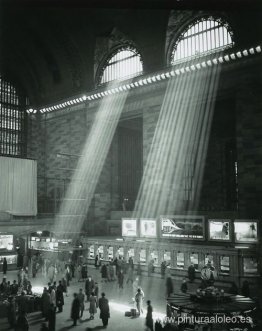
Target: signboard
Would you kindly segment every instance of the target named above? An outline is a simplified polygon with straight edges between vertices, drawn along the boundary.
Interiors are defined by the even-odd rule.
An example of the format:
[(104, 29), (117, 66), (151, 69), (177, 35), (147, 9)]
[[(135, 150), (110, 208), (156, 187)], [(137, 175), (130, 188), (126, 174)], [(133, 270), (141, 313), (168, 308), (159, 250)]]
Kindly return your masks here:
[(137, 235), (137, 219), (122, 219), (122, 236), (125, 237), (136, 237)]
[(204, 240), (204, 216), (185, 216), (161, 216), (161, 236), (164, 237), (170, 238), (193, 239), (197, 239)]
[(254, 242), (254, 243), (258, 241), (258, 221), (246, 220), (236, 220), (234, 223), (234, 227), (235, 241), (238, 242)]
[(13, 249), (13, 235), (7, 234), (0, 234), (0, 248), (1, 250), (5, 250), (12, 251)]
[(157, 236), (157, 230), (156, 219), (140, 219), (140, 236), (143, 237), (156, 238)]
[(230, 241), (231, 224), (230, 220), (224, 219), (226, 220), (213, 219), (211, 221), (210, 219), (208, 223), (209, 231), (209, 240), (226, 241)]

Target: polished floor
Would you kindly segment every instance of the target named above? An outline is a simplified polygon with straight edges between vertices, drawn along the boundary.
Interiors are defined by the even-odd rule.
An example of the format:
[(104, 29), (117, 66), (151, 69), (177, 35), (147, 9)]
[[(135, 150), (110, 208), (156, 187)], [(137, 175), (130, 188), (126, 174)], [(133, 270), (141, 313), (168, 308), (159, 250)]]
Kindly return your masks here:
[[(161, 319), (165, 317), (166, 306), (165, 295), (165, 280), (157, 277), (150, 277), (142, 276), (140, 284), (145, 294), (144, 309), (144, 314), (138, 317), (125, 317), (125, 311), (129, 311), (134, 305), (132, 300), (133, 294), (133, 288), (131, 283), (127, 284), (124, 280), (124, 289), (119, 289), (116, 281), (106, 283), (101, 281), (101, 275), (99, 271), (90, 266), (88, 273), (99, 283), (99, 293), (105, 292), (107, 299), (108, 297), (110, 308), (110, 318), (107, 330), (112, 331), (129, 331), (134, 330), (141, 331), (145, 330), (145, 321), (146, 301), (151, 300), (154, 313), (154, 319)], [(56, 331), (73, 330), (102, 330), (103, 328), (101, 319), (99, 319), (99, 309), (93, 320), (89, 320), (89, 303), (85, 303), (85, 310), (82, 319), (78, 321), (78, 325), (75, 327), (72, 326), (72, 321), (70, 318), (70, 311), (74, 292), (78, 292), (80, 288), (84, 288), (84, 282), (79, 282), (74, 278), (70, 284), (68, 291), (68, 296), (65, 296), (65, 303), (63, 313), (56, 313)], [(43, 320), (40, 312), (28, 314), (29, 328), (30, 331), (40, 331)], [(37, 278), (31, 279), (34, 291), (42, 291), (43, 286), (47, 285), (47, 280), (41, 275), (37, 275)], [(0, 319), (0, 331), (10, 330), (6, 318)], [(7, 280), (12, 281), (17, 278), (15, 270), (7, 273)], [(180, 291), (181, 281), (174, 280), (175, 291)], [(189, 290), (194, 291), (198, 284), (189, 284)]]

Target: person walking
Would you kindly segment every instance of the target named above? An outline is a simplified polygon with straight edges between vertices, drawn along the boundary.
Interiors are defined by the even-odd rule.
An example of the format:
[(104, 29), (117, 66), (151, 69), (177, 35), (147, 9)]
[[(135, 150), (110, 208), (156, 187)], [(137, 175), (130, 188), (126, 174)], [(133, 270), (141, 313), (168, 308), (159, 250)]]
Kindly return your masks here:
[(118, 274), (118, 279), (119, 289), (123, 289), (124, 275), (123, 270), (120, 270)]
[(85, 298), (85, 296), (82, 289), (79, 289), (78, 297), (80, 304), (80, 318), (84, 317), (83, 316), (83, 312), (85, 308), (84, 304)]
[(63, 311), (64, 299), (63, 290), (63, 286), (61, 281), (59, 281), (59, 285), (57, 286), (56, 293), (56, 305), (58, 309), (58, 312), (62, 312)]
[(145, 324), (148, 329), (148, 330), (153, 331), (153, 316), (152, 318), (153, 309), (151, 305), (151, 301), (149, 299), (147, 302), (147, 309), (146, 320)]
[(168, 276), (166, 280), (166, 294), (167, 298), (171, 296), (170, 295), (174, 292), (173, 282), (171, 276)]
[(71, 312), (71, 318), (73, 321), (73, 325), (71, 326), (76, 326), (77, 324), (77, 320), (79, 319), (80, 305), (80, 304), (77, 293), (75, 293), (73, 294), (74, 298), (72, 303)]
[(194, 263), (190, 263), (192, 264), (188, 267), (188, 276), (189, 280), (191, 283), (194, 282), (195, 278), (195, 268)]
[(102, 319), (103, 326), (106, 328), (108, 324), (108, 320), (110, 317), (110, 313), (108, 300), (105, 296), (105, 295), (104, 291), (101, 295), (101, 297), (98, 302), (98, 306), (100, 310), (100, 319)]
[(7, 261), (5, 257), (4, 256), (3, 263), (3, 274), (5, 275), (7, 271)]
[(97, 298), (94, 293), (95, 292), (92, 292), (89, 301), (90, 299), (90, 308), (89, 306), (90, 319), (94, 319), (94, 316), (97, 312), (97, 304), (98, 306)]
[(104, 282), (103, 281), (107, 282), (107, 277), (108, 279), (107, 272), (107, 268), (105, 264), (103, 264), (101, 268), (101, 274), (102, 280), (100, 281)]
[(92, 290), (93, 289), (95, 284), (94, 281), (91, 276), (89, 276), (86, 281), (85, 284), (86, 301), (87, 303), (89, 300), (89, 298), (91, 294)]
[(56, 308), (54, 304), (52, 303), (51, 302), (48, 312), (48, 330), (51, 331), (55, 331), (56, 323)]

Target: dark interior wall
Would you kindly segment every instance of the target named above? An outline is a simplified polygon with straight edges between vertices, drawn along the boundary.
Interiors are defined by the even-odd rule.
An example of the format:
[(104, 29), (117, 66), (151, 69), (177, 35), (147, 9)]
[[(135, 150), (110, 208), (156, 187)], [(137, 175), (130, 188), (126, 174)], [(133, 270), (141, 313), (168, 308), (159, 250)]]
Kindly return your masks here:
[[(63, 6), (63, 1), (58, 5), (50, 5), (49, 1), (33, 2), (35, 1), (20, 1), (6, 2), (1, 8), (2, 13), (0, 26), (1, 32), (0, 42), (1, 46), (0, 70), (3, 75), (12, 82), (23, 86), (33, 106), (41, 106), (92, 90), (95, 86), (96, 49), (98, 40), (102, 38), (107, 41), (107, 47), (101, 51), (103, 60), (110, 52), (112, 44), (116, 41), (111, 38), (111, 31), (116, 28), (120, 35), (119, 42), (131, 41), (141, 53), (143, 61), (145, 72), (153, 72), (168, 65), (166, 41), (170, 42), (167, 35), (177, 38), (184, 28), (197, 17), (208, 15), (222, 16), (230, 25), (234, 33), (236, 46), (238, 48), (253, 46), (260, 40), (262, 35), (261, 20), (261, 11), (255, 10), (250, 6), (234, 8), (221, 7), (217, 8), (211, 5), (207, 8), (185, 6), (187, 10), (183, 10), (183, 4), (178, 8), (170, 6), (159, 6), (155, 7), (151, 5), (141, 7), (128, 4), (115, 7), (109, 5), (103, 6), (88, 5), (80, 6), (72, 0), (70, 6)], [(171, 11), (176, 24), (172, 27), (169, 25)]]
[[(134, 205), (136, 200), (142, 177), (143, 167), (142, 163), (143, 155), (142, 144), (143, 146), (142, 120), (139, 117), (135, 122), (136, 128), (124, 127), (121, 122), (118, 131), (118, 139), (119, 143), (118, 154), (118, 160), (119, 188), (120, 200), (119, 209), (134, 210)], [(121, 202), (125, 204), (125, 206), (121, 205)], [(128, 125), (128, 119), (125, 124)]]
[(210, 210), (237, 211), (237, 205), (236, 198), (237, 190), (235, 176), (235, 170), (234, 165), (237, 160), (236, 155), (236, 142), (235, 119), (235, 99), (230, 99), (218, 100), (216, 101), (210, 134), (206, 160), (205, 161), (203, 181), (203, 186), (201, 191), (201, 195), (199, 209), (206, 210), (206, 211)]

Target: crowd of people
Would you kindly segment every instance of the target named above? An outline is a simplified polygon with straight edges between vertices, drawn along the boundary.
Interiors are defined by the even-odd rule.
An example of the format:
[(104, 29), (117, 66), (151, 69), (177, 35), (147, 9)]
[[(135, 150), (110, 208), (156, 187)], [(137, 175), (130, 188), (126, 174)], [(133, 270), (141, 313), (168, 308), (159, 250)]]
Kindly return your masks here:
[[(17, 331), (29, 331), (29, 324), (27, 319), (28, 309), (28, 297), (32, 295), (32, 287), (29, 277), (29, 273), (35, 279), (39, 273), (46, 278), (47, 284), (43, 289), (41, 296), (38, 301), (42, 314), (43, 321), (41, 327), (41, 331), (55, 331), (56, 327), (56, 313), (63, 313), (63, 307), (65, 303), (65, 299), (68, 295), (68, 288), (74, 277), (76, 282), (83, 282), (83, 286), (79, 286), (79, 291), (73, 294), (70, 317), (73, 322), (72, 327), (77, 325), (78, 321), (82, 323), (87, 320), (93, 320), (98, 312), (100, 312), (99, 316), (103, 323), (103, 327), (107, 327), (110, 315), (109, 301), (103, 291), (100, 295), (100, 285), (97, 278), (94, 279), (88, 272), (87, 265), (84, 263), (75, 264), (71, 262), (51, 261), (38, 255), (32, 257), (31, 272), (29, 272), (28, 267), (20, 268), (17, 272), (17, 279), (12, 282), (6, 280), (7, 268), (7, 264), (3, 269), (3, 279), (0, 285), (0, 294), (2, 298), (6, 298), (9, 302), (8, 307), (8, 320), (11, 328), (13, 328)], [(139, 264), (135, 270), (132, 256), (126, 261), (120, 256), (109, 262), (104, 262), (97, 256), (95, 260), (95, 268), (98, 269), (101, 275), (101, 283), (107, 283), (116, 281), (120, 292), (131, 283), (132, 287), (132, 300), (134, 307), (135, 315), (138, 316), (144, 313), (144, 303), (145, 295), (140, 283), (141, 268), (139, 268)], [(154, 324), (153, 315), (153, 308), (150, 300), (147, 300), (145, 326), (148, 331), (159, 330), (172, 330), (171, 326), (158, 320)], [(170, 272), (170, 268), (167, 263), (162, 263), (161, 268), (161, 277), (165, 278), (166, 290), (166, 298), (170, 297), (174, 292), (174, 288), (173, 279)], [(182, 293), (186, 293), (188, 289), (188, 282), (195, 282), (195, 269), (193, 264), (188, 267), (188, 280), (186, 278), (182, 281), (180, 289)], [(246, 281), (241, 290), (242, 295), (249, 296), (249, 287)], [(234, 294), (238, 294), (239, 290), (233, 282), (228, 292)], [(87, 310), (89, 316), (84, 316)]]

